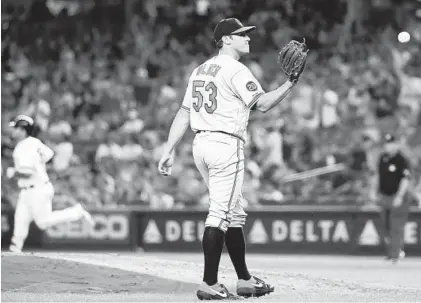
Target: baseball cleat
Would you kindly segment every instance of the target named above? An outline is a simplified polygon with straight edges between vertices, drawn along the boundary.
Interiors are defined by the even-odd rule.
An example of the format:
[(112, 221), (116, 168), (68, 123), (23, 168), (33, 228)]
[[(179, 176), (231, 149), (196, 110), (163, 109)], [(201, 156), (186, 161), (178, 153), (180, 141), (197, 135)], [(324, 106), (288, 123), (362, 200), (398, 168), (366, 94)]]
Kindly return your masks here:
[(405, 258), (406, 256), (406, 254), (404, 250), (400, 250), (398, 257), (395, 257), (387, 256), (384, 258), (388, 261), (392, 261), (392, 263), (396, 263), (400, 260)]
[(95, 226), (95, 222), (91, 215), (84, 207), (80, 202), (78, 205), (80, 208), (82, 212), (83, 217), (90, 226), (93, 227)]
[(258, 297), (263, 296), (270, 293), (274, 291), (274, 287), (268, 284), (262, 280), (254, 276), (252, 276), (249, 280), (245, 280), (239, 279), (237, 283), (237, 294), (240, 296), (247, 297), (245, 298), (252, 297)]
[(399, 258), (402, 259), (406, 257), (406, 254), (404, 250), (400, 250), (399, 254)]
[(9, 248), (9, 251), (15, 253), (20, 253), (23, 251), (16, 246), (17, 245), (11, 244)]
[(241, 300), (242, 298), (233, 294), (229, 292), (227, 288), (222, 284), (217, 283), (211, 286), (208, 285), (204, 282), (202, 282), (197, 293), (197, 297), (201, 300)]

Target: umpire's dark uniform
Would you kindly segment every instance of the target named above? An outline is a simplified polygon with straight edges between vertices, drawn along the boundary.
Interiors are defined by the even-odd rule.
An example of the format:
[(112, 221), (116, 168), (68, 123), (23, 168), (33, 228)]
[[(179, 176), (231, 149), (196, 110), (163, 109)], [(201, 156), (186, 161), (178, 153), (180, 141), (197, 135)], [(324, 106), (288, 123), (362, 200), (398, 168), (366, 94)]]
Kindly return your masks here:
[[(399, 149), (399, 143), (396, 142), (394, 136), (390, 134), (386, 134), (385, 139), (385, 151), (380, 155), (377, 170), (379, 201), (382, 208), (382, 219), (384, 231), (384, 238), (387, 251), (387, 257), (393, 260), (397, 260), (404, 245), (404, 227), (408, 217), (409, 207), (408, 191), (410, 175), (410, 163)], [(396, 200), (401, 201), (399, 205), (395, 204)]]

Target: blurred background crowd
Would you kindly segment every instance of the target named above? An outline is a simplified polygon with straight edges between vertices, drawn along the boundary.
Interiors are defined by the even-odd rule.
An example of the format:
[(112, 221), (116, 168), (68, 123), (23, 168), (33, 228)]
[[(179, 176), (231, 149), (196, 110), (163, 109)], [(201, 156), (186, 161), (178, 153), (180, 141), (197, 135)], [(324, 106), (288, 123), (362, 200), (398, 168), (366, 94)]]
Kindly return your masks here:
[[(18, 191), (15, 183), (5, 178), (4, 170), (10, 165), (13, 146), (7, 124), (17, 113), (34, 117), (40, 129), (39, 137), (57, 153), (48, 167), (56, 192), (55, 200), (59, 203), (68, 204), (80, 201), (92, 206), (119, 207), (126, 205), (143, 205), (158, 209), (207, 205), (207, 189), (192, 161), (191, 144), (194, 133), (190, 131), (179, 148), (172, 176), (164, 178), (157, 173), (157, 165), (171, 122), (180, 106), (190, 72), (208, 57), (217, 52), (212, 37), (214, 25), (222, 18), (233, 16), (239, 18), (243, 23), (257, 25), (257, 30), (251, 34), (251, 54), (243, 60), (268, 92), (287, 80), (276, 64), (278, 51), (289, 41), (305, 39), (311, 50), (304, 75), (287, 99), (266, 115), (254, 111), (250, 118), (244, 193), (249, 205), (300, 203), (365, 203), (369, 169), (382, 145), (382, 134), (392, 132), (400, 139), (415, 168), (415, 181), (419, 179), (421, 160), (421, 0), (284, 0), (176, 0), (79, 0), (11, 0), (2, 2), (2, 70), (1, 81), (2, 202), (14, 205)], [(286, 184), (281, 183), (284, 176), (335, 163), (346, 163), (349, 169), (343, 172)], [(398, 43), (397, 34), (403, 30), (408, 31), (412, 37), (408, 43)]]

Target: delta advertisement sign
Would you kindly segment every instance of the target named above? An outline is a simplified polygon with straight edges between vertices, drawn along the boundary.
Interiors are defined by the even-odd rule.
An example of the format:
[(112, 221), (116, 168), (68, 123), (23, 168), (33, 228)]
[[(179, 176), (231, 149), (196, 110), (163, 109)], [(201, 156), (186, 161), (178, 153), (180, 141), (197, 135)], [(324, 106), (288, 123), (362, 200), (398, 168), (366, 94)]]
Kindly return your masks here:
[[(383, 233), (382, 224), (377, 214), (327, 213), (302, 213), (274, 213), (250, 213), (247, 219), (247, 223), (244, 229), (246, 240), (248, 244), (248, 251), (263, 252), (343, 253), (361, 253), (380, 252), (383, 248)], [(145, 217), (140, 227), (138, 243), (147, 251), (161, 250), (184, 251), (200, 251), (202, 237), (205, 226), (204, 219), (207, 214), (185, 215), (179, 214), (175, 216), (168, 213), (167, 215), (151, 216)], [(418, 214), (410, 217), (404, 228), (404, 242), (409, 253), (421, 253), (421, 216)]]

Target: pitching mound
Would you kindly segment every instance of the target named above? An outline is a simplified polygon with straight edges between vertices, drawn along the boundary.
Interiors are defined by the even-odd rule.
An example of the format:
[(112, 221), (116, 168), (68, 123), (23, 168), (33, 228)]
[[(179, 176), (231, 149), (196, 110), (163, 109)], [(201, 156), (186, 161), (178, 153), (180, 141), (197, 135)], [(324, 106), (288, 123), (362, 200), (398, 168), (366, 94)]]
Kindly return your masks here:
[(46, 258), (32, 255), (7, 255), (3, 254), (1, 271), (2, 281), (1, 285), (2, 295), (2, 301), (44, 301), (68, 301), (73, 297), (77, 301), (81, 301), (85, 298), (94, 296), (107, 301), (120, 301), (120, 298), (131, 298), (137, 301), (165, 298), (175, 299), (174, 294), (192, 296), (197, 288), (196, 284), (182, 282), (139, 273), (113, 268), (57, 259)]
[[(194, 293), (202, 277), (203, 258), (202, 254), (136, 253), (110, 254), (106, 253), (84, 253), (45, 252), (41, 253), (27, 253), (19, 256), (8, 253), (2, 253), (2, 301), (7, 302), (77, 302), (85, 301), (94, 302), (167, 302), (172, 301), (185, 302), (198, 301)], [(379, 258), (356, 257), (256, 255), (248, 256), (248, 262), (252, 273), (274, 285), (276, 290), (273, 294), (257, 299), (247, 299), (256, 302), (266, 301), (273, 302), (392, 302), (412, 302), (419, 301), (421, 297), (421, 286), (419, 282), (419, 275), (421, 268), (421, 258), (404, 259), (401, 263), (393, 265)], [(235, 291), (236, 277), (228, 256), (223, 254), (218, 277), (231, 291)]]

